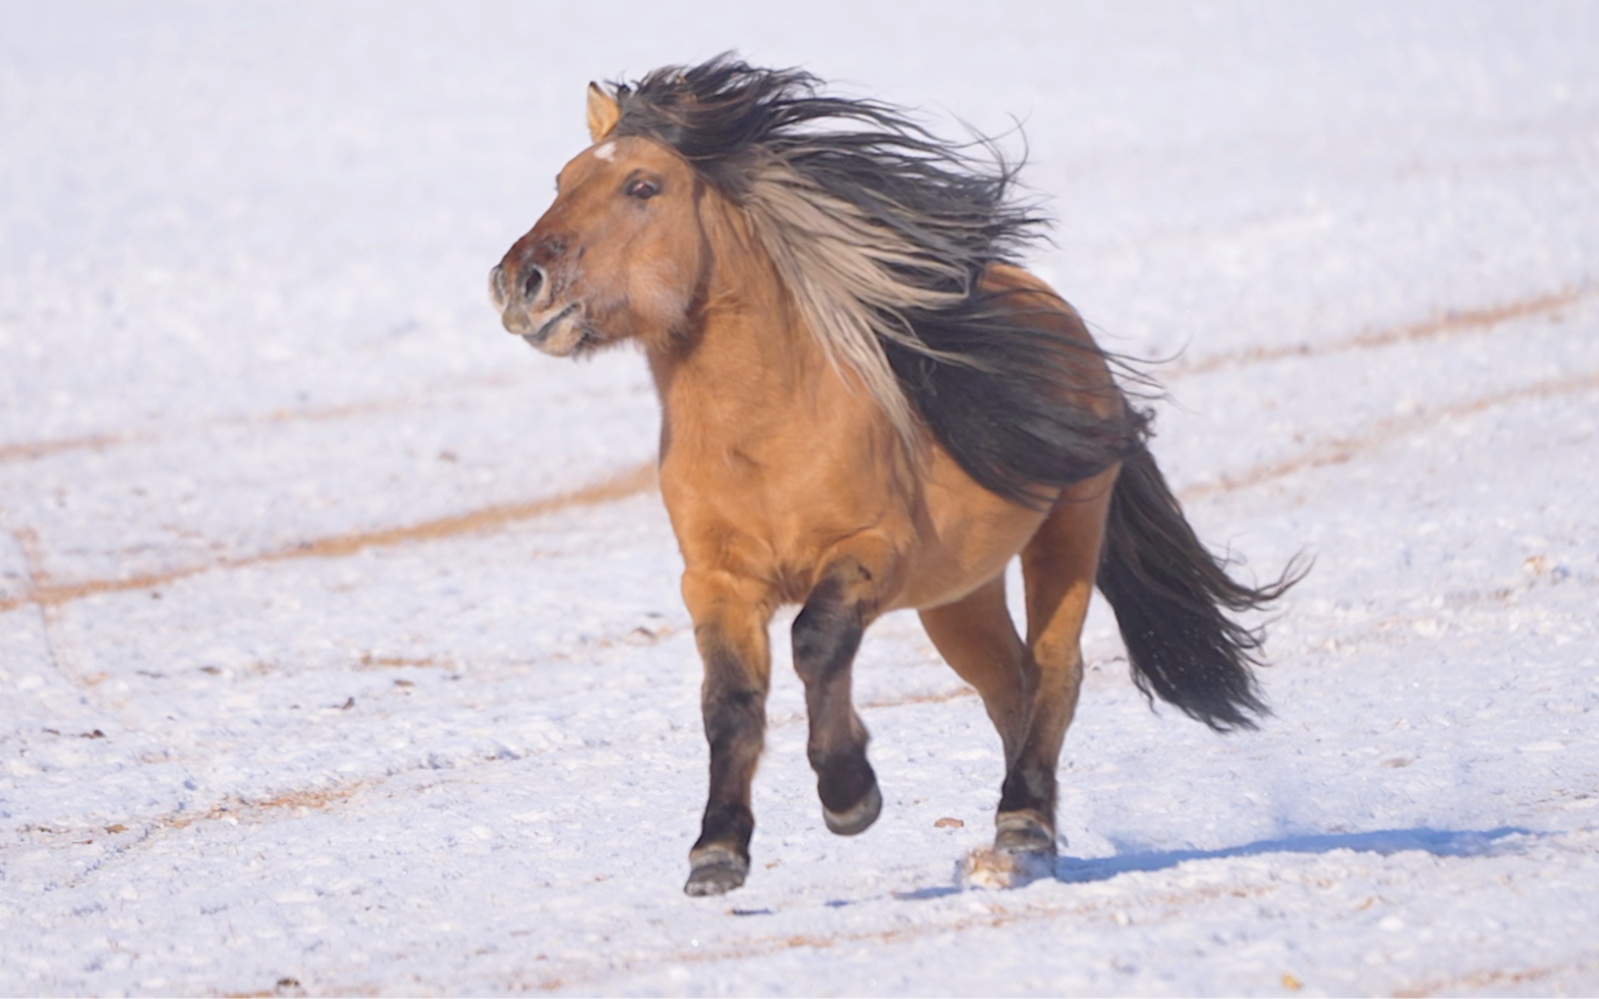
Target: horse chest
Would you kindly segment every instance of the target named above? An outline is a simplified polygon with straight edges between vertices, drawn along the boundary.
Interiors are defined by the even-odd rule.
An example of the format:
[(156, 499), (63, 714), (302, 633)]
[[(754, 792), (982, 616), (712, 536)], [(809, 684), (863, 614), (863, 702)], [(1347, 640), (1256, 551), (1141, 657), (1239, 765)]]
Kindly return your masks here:
[(903, 504), (868, 480), (877, 473), (867, 459), (850, 453), (850, 448), (829, 449), (819, 445), (781, 448), (679, 443), (663, 456), (660, 474), (662, 495), (687, 564), (691, 567), (713, 567), (770, 582), (785, 594), (807, 590), (815, 567), (824, 561), (826, 552), (844, 539), (869, 531), (892, 535), (909, 531), (912, 518)]

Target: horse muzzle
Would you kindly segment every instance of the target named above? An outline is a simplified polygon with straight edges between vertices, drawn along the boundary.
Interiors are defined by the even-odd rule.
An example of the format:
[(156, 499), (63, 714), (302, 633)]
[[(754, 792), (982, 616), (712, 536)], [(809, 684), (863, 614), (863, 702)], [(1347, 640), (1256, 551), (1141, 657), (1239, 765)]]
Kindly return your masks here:
[(508, 273), (503, 263), (492, 268), (489, 278), (490, 297), (500, 315), (505, 329), (540, 350), (558, 356), (566, 356), (582, 345), (586, 338), (582, 320), (581, 303), (555, 304), (548, 274), (541, 265), (529, 263), (519, 272)]
[(508, 328), (511, 321), (508, 317), (515, 311), (541, 312), (547, 308), (553, 295), (548, 273), (545, 268), (535, 263), (529, 263), (523, 268), (508, 275), (504, 262), (492, 267), (489, 277), (489, 288), (491, 301), (506, 320)]

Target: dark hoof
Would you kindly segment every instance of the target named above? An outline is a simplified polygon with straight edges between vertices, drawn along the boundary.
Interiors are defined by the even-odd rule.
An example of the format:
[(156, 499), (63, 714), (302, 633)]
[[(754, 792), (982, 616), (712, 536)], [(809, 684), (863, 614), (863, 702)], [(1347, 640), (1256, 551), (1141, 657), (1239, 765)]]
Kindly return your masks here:
[(882, 807), (882, 797), (878, 787), (874, 782), (866, 795), (858, 804), (842, 813), (835, 813), (823, 806), (823, 816), (828, 829), (835, 834), (843, 836), (852, 836), (863, 832), (873, 824), (880, 815)]
[(749, 859), (740, 857), (725, 847), (713, 846), (694, 851), (691, 855), (691, 873), (684, 887), (685, 894), (698, 897), (721, 895), (738, 888), (744, 884), (749, 870)]
[(1007, 812), (996, 815), (996, 832), (994, 847), (996, 852), (1015, 855), (1028, 855), (1044, 857), (1056, 856), (1057, 848), (1054, 833), (1034, 812)]

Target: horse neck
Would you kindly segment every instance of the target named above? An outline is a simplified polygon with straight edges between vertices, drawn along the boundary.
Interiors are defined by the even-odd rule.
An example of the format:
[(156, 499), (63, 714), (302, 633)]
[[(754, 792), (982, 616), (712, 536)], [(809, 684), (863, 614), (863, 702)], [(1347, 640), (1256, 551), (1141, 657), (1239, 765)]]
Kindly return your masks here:
[(859, 408), (860, 394), (851, 390), (798, 315), (772, 263), (733, 209), (722, 207), (703, 220), (711, 246), (705, 292), (686, 333), (649, 349), (649, 361), (671, 435), (691, 435), (699, 442), (732, 446), (772, 432), (775, 423), (806, 419), (814, 413)]

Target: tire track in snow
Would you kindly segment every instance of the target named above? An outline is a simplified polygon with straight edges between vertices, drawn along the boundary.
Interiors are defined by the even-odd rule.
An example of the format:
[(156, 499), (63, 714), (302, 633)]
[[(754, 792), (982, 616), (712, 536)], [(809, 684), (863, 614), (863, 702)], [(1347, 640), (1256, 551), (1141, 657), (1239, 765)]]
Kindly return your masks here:
[[(424, 762), (387, 773), (284, 791), (260, 798), (227, 793), (207, 807), (164, 812), (140, 819), (132, 818), (93, 828), (36, 825), (22, 829), (31, 839), (57, 845), (70, 844), (84, 846), (100, 841), (106, 852), (65, 881), (65, 887), (81, 887), (106, 865), (158, 844), (168, 834), (204, 823), (220, 822), (230, 825), (259, 825), (300, 820), (313, 812), (325, 812), (349, 806), (381, 792), (388, 799), (415, 794), (424, 789), (458, 782), (478, 783), (481, 771), (508, 763), (506, 756), (466, 757), (452, 761), (447, 776), (394, 792), (390, 785), (431, 771)], [(508, 760), (515, 761), (569, 751), (569, 747), (544, 747), (528, 750)]]
[[(75, 686), (82, 686), (82, 672), (77, 666), (69, 644), (63, 638), (61, 625), (62, 607), (39, 603), (40, 632), (51, 666)], [(42, 575), (45, 571), (37, 533), (29, 528), (18, 528), (11, 533), (21, 558), (25, 585), (30, 592), (36, 592), (49, 581)], [(0, 612), (11, 609), (11, 605), (25, 602), (26, 598), (0, 601)]]
[[(1544, 381), (1483, 396), (1449, 406), (1422, 409), (1409, 414), (1382, 419), (1353, 435), (1315, 442), (1295, 457), (1260, 463), (1239, 475), (1183, 488), (1178, 495), (1185, 504), (1217, 495), (1256, 487), (1297, 473), (1347, 463), (1398, 438), (1452, 420), (1471, 416), (1490, 409), (1519, 402), (1599, 390), (1599, 371)], [(947, 691), (881, 698), (857, 705), (862, 710), (895, 708), (923, 703), (939, 703), (976, 696), (976, 690), (964, 685)], [(1426, 618), (1399, 615), (1329, 637), (1335, 643), (1348, 643), (1363, 637), (1378, 637)], [(1488, 594), (1476, 594), (1458, 598), (1470, 602), (1504, 601), (1538, 583), (1537, 570), (1530, 568), (1535, 577), (1517, 588), (1500, 588)], [(775, 728), (805, 722), (804, 715), (785, 715), (768, 721)], [(1097, 663), (1104, 666), (1117, 659), (1113, 656)], [(1097, 662), (1085, 660), (1085, 669)]]
[(1216, 371), (1250, 367), (1286, 359), (1321, 356), (1341, 352), (1378, 349), (1402, 343), (1449, 338), (1491, 329), (1514, 320), (1558, 312), (1599, 294), (1599, 288), (1585, 283), (1566, 287), (1558, 291), (1509, 302), (1463, 310), (1449, 310), (1425, 320), (1377, 330), (1365, 330), (1357, 334), (1327, 341), (1277, 346), (1262, 345), (1213, 355), (1188, 363), (1176, 362), (1165, 375), (1168, 380)]
[[(1305, 647), (1311, 651), (1332, 652), (1358, 649), (1363, 642), (1399, 643), (1408, 632), (1437, 619), (1438, 610), (1424, 612), (1391, 614), (1378, 619), (1340, 629), (1324, 618), (1317, 622), (1302, 619), (1301, 630), (1308, 633), (1317, 625), (1323, 629), (1319, 637)], [(1528, 578), (1515, 585), (1498, 587), (1484, 591), (1451, 592), (1442, 594), (1450, 610), (1503, 610), (1519, 598), (1549, 585), (1548, 571), (1527, 566)], [(882, 697), (858, 702), (857, 708), (863, 711), (942, 703), (978, 697), (976, 689), (963, 684), (951, 689)], [(1126, 667), (1125, 655), (1119, 653), (1095, 657), (1084, 657), (1084, 689), (1095, 669), (1109, 675), (1113, 666)], [(769, 730), (807, 723), (808, 719), (802, 712), (772, 717), (768, 722)], [(1593, 580), (1573, 575), (1560, 585), (1593, 585)]]
[[(985, 912), (877, 929), (865, 929), (825, 935), (805, 932), (749, 938), (720, 948), (700, 947), (611, 958), (601, 967), (580, 969), (568, 974), (536, 980), (511, 979), (510, 988), (552, 991), (577, 987), (611, 976), (671, 965), (713, 964), (764, 957), (801, 948), (824, 950), (842, 946), (867, 944), (895, 946), (945, 934), (987, 929), (1002, 929), (1015, 925), (1055, 919), (1091, 920), (1122, 926), (1129, 907), (1147, 908), (1158, 905), (1176, 909), (1228, 896), (1243, 899), (1269, 896), (1280, 890), (1278, 885), (1231, 882), (1130, 897), (1119, 896), (1085, 900), (1073, 905), (1053, 904), (1011, 907), (995, 902), (988, 903)], [(876, 900), (915, 901), (917, 896), (897, 893)], [(749, 915), (735, 907), (727, 911), (730, 916)]]
[[(1461, 615), (1478, 614), (1479, 618), (1464, 617), (1467, 626), (1485, 618), (1503, 626), (1503, 615), (1526, 597), (1536, 597), (1552, 586), (1594, 588), (1599, 578), (1576, 573), (1554, 576), (1540, 555), (1526, 560), (1523, 566), (1524, 578), (1516, 583), (1481, 590), (1447, 591), (1438, 595), (1443, 604), (1421, 610), (1394, 613), (1345, 625), (1335, 617), (1300, 613), (1301, 629), (1306, 635), (1305, 650), (1319, 652), (1350, 652), (1358, 650), (1367, 642), (1397, 646), (1425, 629), (1438, 627), (1441, 615), (1456, 615), (1456, 620), (1449, 626), (1451, 630), (1461, 628)], [(1314, 639), (1309, 636), (1319, 628)]]
[(59, 583), (47, 576), (34, 578), (31, 590), (22, 596), (0, 600), (0, 614), (29, 603), (50, 607), (102, 594), (146, 589), (216, 570), (232, 570), (297, 559), (346, 557), (370, 548), (430, 542), (458, 536), (484, 533), (521, 521), (534, 519), (572, 508), (616, 501), (650, 490), (655, 482), (655, 461), (648, 461), (588, 486), (536, 500), (492, 506), (409, 525), (344, 533), (304, 542), (292, 547), (126, 578), (90, 580), (73, 583)]
[[(879, 697), (874, 699), (860, 701), (854, 706), (861, 711), (871, 711), (881, 709), (890, 709), (925, 704), (936, 704), (976, 697), (978, 692), (973, 688), (964, 684), (958, 687), (942, 691), (925, 691), (898, 696)], [(802, 711), (768, 717), (767, 729), (779, 729), (808, 723), (808, 718)]]
[[(461, 535), (482, 533), (570, 508), (613, 502), (646, 492), (655, 486), (655, 465), (652, 460), (590, 486), (533, 501), (489, 507), (406, 526), (368, 530), (324, 537), (289, 548), (122, 579), (92, 580), (69, 584), (37, 579), (31, 592), (0, 601), (0, 614), (26, 604), (57, 605), (105, 593), (145, 589), (214, 570), (229, 570), (303, 558), (338, 558), (370, 548), (428, 542)], [(1347, 463), (1406, 434), (1504, 405), (1599, 390), (1599, 371), (1540, 381), (1443, 407), (1422, 408), (1413, 413), (1381, 419), (1355, 434), (1314, 442), (1294, 456), (1258, 464), (1238, 474), (1184, 488), (1178, 492), (1184, 503), (1255, 487), (1305, 471)]]
[(411, 409), (424, 409), (438, 398), (487, 387), (509, 387), (527, 382), (526, 378), (502, 373), (460, 377), (442, 385), (407, 394), (318, 407), (281, 408), (261, 413), (219, 418), (191, 423), (176, 423), (143, 431), (97, 434), (0, 445), (0, 464), (36, 460), (61, 453), (79, 450), (104, 451), (120, 446), (149, 443), (170, 438), (204, 433), (216, 428), (247, 427), (290, 423), (335, 421)]
[[(1227, 369), (1236, 369), (1288, 359), (1356, 350), (1375, 349), (1403, 342), (1444, 338), (1490, 329), (1513, 320), (1555, 312), (1599, 294), (1599, 288), (1585, 283), (1509, 302), (1461, 310), (1447, 310), (1431, 318), (1384, 329), (1371, 330), (1329, 341), (1281, 346), (1261, 346), (1220, 353), (1190, 362), (1176, 361), (1162, 375), (1168, 380)], [(34, 460), (73, 450), (102, 451), (125, 445), (146, 443), (167, 437), (202, 432), (215, 427), (243, 427), (282, 423), (334, 421), (426, 406), (434, 397), (485, 386), (500, 387), (520, 384), (524, 379), (504, 373), (462, 377), (439, 388), (411, 394), (321, 407), (284, 409), (144, 432), (100, 434), (0, 445), (0, 463)]]
[[(624, 498), (649, 488), (647, 482), (618, 492), (605, 487), (646, 473), (643, 464), (600, 485), (540, 500), (481, 509), (409, 526), (374, 529), (310, 541), (284, 551), (263, 553), (117, 580), (89, 580), (70, 585), (39, 578), (43, 563), (36, 562), (34, 580), (25, 596), (0, 598), (0, 614), (28, 602), (50, 607), (101, 593), (145, 589), (216, 569), (231, 569), (299, 557), (337, 557), (368, 548), (484, 531), (572, 506)], [(1461, 311), (1451, 310), (1431, 319), (1318, 344), (1252, 348), (1178, 366), (1168, 374), (1172, 378), (1342, 351), (1378, 349), (1398, 343), (1459, 335), (1499, 326), (1516, 319), (1556, 312), (1595, 295), (1598, 288), (1585, 284), (1507, 303)], [(1241, 474), (1182, 490), (1184, 500), (1245, 488), (1311, 468), (1344, 463), (1374, 443), (1370, 437), (1390, 437), (1436, 411), (1423, 410), (1419, 415), (1386, 420), (1362, 434), (1314, 444), (1301, 456), (1258, 465)], [(244, 425), (305, 420), (334, 420), (416, 405), (423, 397), (413, 395), (311, 410), (277, 410), (263, 415), (226, 419), (210, 425)], [(0, 462), (35, 459), (74, 449), (102, 449), (157, 439), (158, 433), (97, 435), (0, 447)], [(516, 379), (495, 375), (461, 379), (462, 385), (509, 384)]]
[[(1488, 970), (1396, 989), (1392, 994), (1401, 999), (1417, 999), (1438, 995), (1459, 995), (1470, 989), (1501, 991), (1511, 987), (1524, 987), (1561, 975), (1577, 973), (1589, 973), (1599, 970), (1599, 958), (1593, 957), (1552, 967), (1535, 967), (1518, 970)], [(1583, 989), (1579, 986), (1579, 995)]]
[[(573, 507), (610, 502), (642, 493), (654, 486), (654, 461), (643, 463), (596, 484), (538, 500), (489, 507), (406, 526), (371, 529), (316, 539), (282, 550), (255, 554), (122, 579), (84, 581), (70, 585), (36, 577), (31, 591), (19, 597), (0, 599), (0, 614), (28, 603), (53, 606), (104, 593), (145, 589), (214, 570), (228, 570), (299, 558), (341, 557), (374, 547), (387, 547), (484, 532)], [(1258, 486), (1302, 471), (1342, 464), (1395, 438), (1440, 422), (1510, 403), (1592, 390), (1599, 386), (1599, 372), (1548, 380), (1451, 405), (1383, 419), (1352, 435), (1315, 442), (1296, 456), (1258, 464), (1238, 474), (1180, 490), (1184, 502)], [(1490, 308), (1450, 313), (1438, 318), (1377, 333), (1364, 333), (1327, 344), (1251, 350), (1194, 365), (1172, 374), (1189, 374), (1343, 350), (1374, 349), (1411, 340), (1428, 339), (1480, 330), (1535, 315), (1556, 312), (1597, 293), (1585, 286)]]
[(1180, 498), (1185, 502), (1255, 487), (1305, 471), (1347, 463), (1400, 437), (1446, 422), (1475, 415), (1490, 409), (1527, 401), (1599, 391), (1599, 372), (1589, 372), (1550, 379), (1492, 393), (1447, 406), (1423, 407), (1412, 413), (1383, 418), (1350, 435), (1314, 442), (1299, 454), (1285, 459), (1263, 462), (1234, 476), (1223, 476), (1215, 481), (1193, 485), (1179, 491)]
[(120, 445), (153, 439), (155, 434), (104, 434), (20, 443), (0, 446), (0, 463), (34, 460), (56, 454), (76, 450), (89, 450), (102, 451)]
[[(119, 822), (103, 827), (101, 835), (110, 837), (109, 843), (103, 840), (105, 852), (79, 870), (63, 885), (67, 888), (80, 888), (105, 867), (155, 844), (169, 834), (203, 822), (222, 822), (230, 824), (258, 824), (279, 819), (293, 821), (313, 811), (326, 811), (345, 803), (372, 783), (367, 778), (326, 787), (288, 791), (258, 801), (230, 795), (205, 810), (174, 812), (160, 815), (133, 829)], [(85, 831), (60, 830), (61, 836), (76, 845), (89, 845), (95, 842), (94, 836), (84, 840)]]

